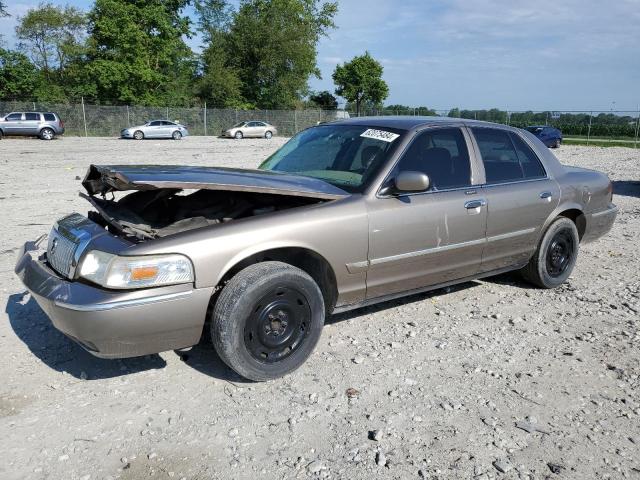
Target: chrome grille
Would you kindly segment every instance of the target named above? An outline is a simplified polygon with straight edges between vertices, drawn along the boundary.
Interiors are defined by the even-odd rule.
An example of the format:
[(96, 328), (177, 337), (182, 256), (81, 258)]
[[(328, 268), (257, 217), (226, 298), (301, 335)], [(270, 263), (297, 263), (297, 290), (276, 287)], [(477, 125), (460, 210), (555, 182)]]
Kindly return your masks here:
[(52, 268), (66, 277), (69, 277), (73, 265), (75, 252), (78, 245), (58, 232), (54, 227), (49, 235), (47, 251), (47, 259)]

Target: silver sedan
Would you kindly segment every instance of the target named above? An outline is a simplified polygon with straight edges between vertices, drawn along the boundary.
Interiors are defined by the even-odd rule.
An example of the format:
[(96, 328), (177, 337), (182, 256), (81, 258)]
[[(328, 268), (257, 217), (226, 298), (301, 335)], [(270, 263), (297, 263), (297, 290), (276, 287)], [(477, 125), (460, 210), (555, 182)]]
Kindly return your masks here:
[(226, 137), (240, 139), (247, 137), (263, 138), (270, 139), (275, 135), (277, 135), (277, 131), (276, 127), (266, 122), (260, 121), (244, 121), (236, 124), (230, 128), (221, 132), (222, 137)]
[(166, 120), (154, 120), (148, 122), (143, 125), (126, 128), (121, 131), (121, 138), (132, 138), (138, 140), (157, 138), (172, 138), (175, 140), (179, 140), (183, 137), (189, 135), (187, 128), (185, 126), (178, 123)]

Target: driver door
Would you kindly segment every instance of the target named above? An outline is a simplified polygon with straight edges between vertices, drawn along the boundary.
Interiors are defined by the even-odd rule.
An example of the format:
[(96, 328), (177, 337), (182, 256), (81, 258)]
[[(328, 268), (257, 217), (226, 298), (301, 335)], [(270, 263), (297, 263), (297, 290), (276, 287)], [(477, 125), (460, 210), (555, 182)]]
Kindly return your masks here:
[(398, 293), (440, 284), (474, 275), (479, 271), (486, 236), (487, 208), (480, 189), (474, 185), (466, 133), (460, 129), (448, 127), (423, 130), (417, 134), (390, 175), (390, 182), (401, 171), (418, 171), (429, 175), (430, 187), (426, 192), (379, 195), (369, 201), (369, 267), (367, 275), (367, 299)]

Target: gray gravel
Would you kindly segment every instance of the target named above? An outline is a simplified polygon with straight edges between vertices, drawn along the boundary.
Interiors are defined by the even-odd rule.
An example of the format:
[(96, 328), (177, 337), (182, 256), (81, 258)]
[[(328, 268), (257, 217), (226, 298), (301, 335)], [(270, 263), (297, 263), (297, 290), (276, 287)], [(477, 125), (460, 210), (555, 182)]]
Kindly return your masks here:
[(255, 166), (285, 140), (225, 140), (192, 136), (180, 142), (69, 138), (53, 141), (7, 139), (0, 141), (0, 300), (2, 304), (0, 342), (3, 358), (0, 369), (0, 479), (67, 479), (354, 478), (637, 478), (640, 473), (640, 336), (639, 331), (640, 293), (640, 150), (562, 146), (556, 153), (564, 163), (600, 169), (617, 181), (615, 200), (622, 210), (612, 233), (601, 241), (582, 247), (577, 266), (568, 283), (556, 291), (534, 290), (513, 275), (504, 275), (337, 316), (329, 322), (315, 352), (304, 367), (284, 379), (263, 384), (245, 383), (222, 364), (210, 347), (199, 347), (181, 357), (172, 352), (130, 360), (96, 360), (56, 331), (13, 274), (17, 245), (48, 231), (53, 219), (74, 210), (86, 211), (85, 202), (78, 198), (79, 180), (90, 163), (164, 163)]

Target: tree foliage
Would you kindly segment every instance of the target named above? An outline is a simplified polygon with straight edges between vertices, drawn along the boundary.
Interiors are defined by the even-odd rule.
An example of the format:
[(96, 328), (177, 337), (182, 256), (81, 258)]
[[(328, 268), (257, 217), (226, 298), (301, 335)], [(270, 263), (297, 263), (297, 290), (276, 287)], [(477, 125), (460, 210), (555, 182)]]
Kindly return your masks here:
[(229, 64), (236, 71), (241, 82), (241, 92), (245, 101), (263, 108), (292, 108), (299, 99), (308, 93), (308, 80), (311, 75), (321, 77), (316, 62), (316, 48), (318, 40), (330, 29), (334, 27), (333, 18), (337, 11), (337, 3), (321, 3), (317, 0), (242, 0), (229, 31), (229, 40), (226, 45)]
[(383, 70), (382, 65), (371, 56), (368, 51), (364, 55), (355, 57), (349, 62), (337, 66), (333, 74), (333, 80), (337, 87), (335, 93), (356, 104), (356, 111), (359, 116), (362, 102), (370, 102), (375, 104), (379, 104), (387, 98), (389, 91), (388, 86), (382, 78)]
[(31, 63), (28, 57), (21, 53), (0, 48), (0, 98), (18, 98), (25, 95), (32, 96), (38, 85), (39, 79), (39, 73), (35, 65)]
[(322, 91), (317, 93), (310, 95), (309, 100), (311, 103), (322, 109), (327, 110), (336, 110), (338, 106), (338, 102), (335, 96), (328, 91)]
[(59, 7), (49, 3), (42, 3), (37, 7), (29, 10), (23, 17), (19, 17), (16, 29), (16, 35), (21, 49), (30, 56), (33, 62), (43, 73), (45, 77), (50, 78), (55, 73), (62, 76), (65, 69), (72, 60), (79, 54), (87, 24), (85, 14), (73, 6)]
[(192, 53), (183, 40), (183, 36), (190, 35), (189, 19), (180, 15), (182, 10), (190, 0), (97, 0), (89, 16), (89, 37), (86, 57), (85, 80), (90, 88), (87, 93), (98, 100), (102, 100), (153, 105), (183, 103), (192, 92), (183, 90), (195, 72), (195, 63)]

